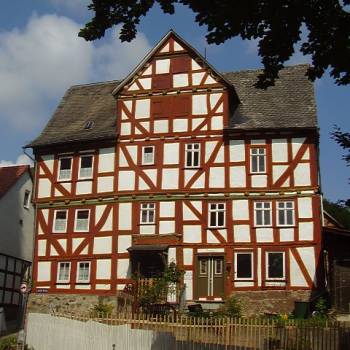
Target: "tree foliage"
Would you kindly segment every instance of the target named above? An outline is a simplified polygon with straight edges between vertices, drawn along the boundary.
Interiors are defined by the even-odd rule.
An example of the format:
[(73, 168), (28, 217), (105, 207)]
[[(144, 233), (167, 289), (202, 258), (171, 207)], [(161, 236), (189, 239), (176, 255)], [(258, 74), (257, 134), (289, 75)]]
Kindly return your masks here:
[(340, 201), (337, 203), (332, 202), (324, 198), (323, 202), (323, 206), (325, 210), (341, 224), (347, 229), (350, 229), (350, 203), (347, 203), (347, 201)]
[(334, 130), (331, 134), (332, 138), (347, 152), (343, 157), (347, 164), (347, 166), (350, 166), (350, 133), (348, 132), (342, 132), (340, 128), (336, 126), (335, 125)]
[[(164, 13), (175, 14), (175, 4), (182, 4), (187, 6), (194, 12), (196, 21), (200, 26), (205, 25), (208, 31), (206, 36), (208, 43), (220, 44), (231, 38), (239, 36), (243, 39), (258, 39), (259, 53), (265, 70), (259, 77), (258, 86), (264, 88), (273, 84), (285, 62), (292, 56), (295, 44), (301, 42), (301, 53), (311, 56), (312, 63), (307, 72), (308, 77), (313, 80), (322, 76), (326, 69), (330, 68), (330, 74), (335, 80), (336, 84), (343, 85), (350, 83), (350, 15), (346, 10), (346, 6), (350, 4), (350, 0), (199, 0), (90, 0), (89, 9), (94, 12), (94, 16), (78, 34), (89, 41), (103, 37), (106, 30), (115, 25), (121, 24), (120, 40), (125, 41), (131, 41), (137, 35), (137, 27), (142, 17), (146, 15), (155, 4), (159, 4)], [(301, 31), (304, 24), (308, 34), (304, 42), (301, 38)]]

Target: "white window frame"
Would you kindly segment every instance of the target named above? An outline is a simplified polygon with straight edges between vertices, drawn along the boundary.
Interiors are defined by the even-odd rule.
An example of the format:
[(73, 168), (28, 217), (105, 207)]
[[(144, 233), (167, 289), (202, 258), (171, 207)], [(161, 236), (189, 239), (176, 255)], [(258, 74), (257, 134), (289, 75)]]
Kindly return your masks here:
[[(66, 233), (67, 231), (68, 212), (68, 210), (64, 209), (58, 209), (54, 211), (53, 229), (52, 231), (55, 233)], [(66, 213), (65, 226), (64, 230), (57, 230), (56, 227), (56, 216), (57, 212), (64, 212)]]
[[(77, 264), (77, 269), (76, 282), (79, 283), (90, 283), (91, 266), (91, 262), (89, 261), (79, 261)], [(80, 269), (80, 264), (88, 264), (89, 268), (88, 273), (88, 279), (86, 280), (79, 279)]]
[[(295, 208), (294, 201), (290, 200), (285, 200), (287, 201), (277, 201), (276, 204), (276, 217), (277, 225), (283, 227), (290, 227), (295, 226)], [(290, 224), (286, 222), (287, 220), (287, 213), (288, 211), (292, 211), (292, 223)], [(279, 213), (281, 211), (283, 211), (283, 215), (285, 223), (281, 223)], [(292, 207), (291, 208), (287, 208), (287, 203), (291, 203), (292, 205)], [(281, 208), (280, 209), (280, 204), (283, 204), (283, 207)]]
[[(94, 162), (94, 155), (92, 154), (80, 154), (79, 161), (79, 166), (78, 179), (91, 179), (93, 178)], [(82, 166), (81, 168), (82, 162), (82, 158), (84, 157), (90, 157), (92, 158), (91, 171), (91, 175), (89, 176), (81, 176), (81, 172)]]
[[(251, 251), (245, 251), (244, 250), (240, 251), (234, 252), (234, 278), (235, 280), (244, 281), (250, 281), (254, 280), (254, 253)], [(237, 273), (238, 271), (238, 260), (237, 256), (241, 254), (245, 254), (248, 255), (248, 253), (251, 257), (251, 277), (238, 277)]]
[[(151, 146), (147, 145), (148, 146), (142, 146), (142, 157), (141, 164), (144, 165), (154, 165), (155, 163), (155, 146)], [(145, 150), (147, 148), (152, 148), (152, 161), (148, 162), (145, 159), (145, 153), (146, 155)]]
[[(155, 224), (156, 216), (156, 203), (152, 202), (147, 202), (149, 203), (141, 203), (140, 208), (140, 224), (143, 225), (153, 225)], [(147, 220), (145, 221), (143, 221), (143, 211), (147, 211)], [(150, 216), (149, 212), (152, 211), (153, 211), (153, 221), (150, 220)], [(153, 207), (153, 208), (151, 207), (152, 205)]]
[[(197, 142), (193, 143), (187, 143), (185, 146), (185, 168), (190, 168), (188, 169), (195, 168), (200, 168), (201, 164), (201, 144)], [(198, 164), (193, 164), (194, 162), (194, 154), (197, 153), (198, 153)], [(188, 155), (191, 154), (192, 156), (192, 161), (190, 165), (188, 165)], [(195, 144), (197, 146), (198, 144), (198, 149), (194, 149)]]
[[(31, 200), (31, 191), (29, 190), (25, 190), (23, 201), (23, 207), (27, 209), (29, 209)], [(28, 196), (26, 199), (26, 195)]]
[[(257, 227), (271, 227), (272, 225), (272, 202), (270, 201), (256, 201), (258, 202), (254, 202), (254, 226)], [(262, 215), (263, 222), (262, 224), (258, 224), (257, 221), (257, 211), (266, 211), (268, 210), (269, 212), (269, 217), (270, 223), (268, 224), (265, 223), (264, 215)], [(262, 202), (264, 207), (264, 204), (269, 203), (269, 208), (263, 208), (265, 207), (260, 208), (257, 208), (257, 204), (261, 204)]]
[[(70, 282), (71, 268), (71, 262), (63, 261), (59, 262), (58, 261), (57, 275), (56, 282), (59, 283), (68, 283)], [(59, 277), (60, 277), (60, 268), (61, 264), (68, 264), (69, 266), (68, 279), (61, 280)]]
[[(76, 209), (75, 212), (74, 229), (75, 232), (88, 232), (90, 227), (90, 209)], [(87, 229), (84, 230), (80, 229), (77, 228), (78, 212), (82, 212), (80, 211), (88, 211), (88, 217), (87, 221), (88, 221)]]
[[(69, 181), (72, 179), (72, 175), (73, 157), (71, 156), (59, 156), (58, 169), (58, 181)], [(70, 159), (70, 176), (66, 178), (61, 178), (61, 163), (62, 159)]]
[[(222, 228), (226, 227), (226, 203), (220, 202), (216, 203), (208, 203), (208, 228)], [(216, 220), (216, 225), (212, 225), (211, 222), (211, 213), (216, 213), (215, 218), (216, 216), (215, 222)], [(223, 212), (223, 223), (222, 225), (218, 225), (219, 219), (219, 213), (220, 213)], [(219, 205), (223, 205), (223, 209), (219, 209)], [(212, 206), (216, 206), (216, 208), (212, 208)]]
[[(250, 150), (250, 172), (254, 174), (266, 174), (266, 148), (264, 147), (252, 147)], [(257, 169), (255, 172), (253, 169), (253, 158), (256, 158), (257, 160)], [(262, 169), (260, 169), (260, 163), (259, 158), (262, 157), (263, 157), (264, 161), (264, 168)], [(253, 154), (254, 149), (258, 151), (257, 154)], [(261, 149), (264, 152), (260, 153)]]
[[(265, 254), (265, 277), (267, 281), (285, 281), (286, 279), (286, 266), (285, 251), (266, 251)], [(269, 254), (275, 254), (278, 253), (283, 255), (283, 276), (281, 277), (270, 277), (269, 274)]]

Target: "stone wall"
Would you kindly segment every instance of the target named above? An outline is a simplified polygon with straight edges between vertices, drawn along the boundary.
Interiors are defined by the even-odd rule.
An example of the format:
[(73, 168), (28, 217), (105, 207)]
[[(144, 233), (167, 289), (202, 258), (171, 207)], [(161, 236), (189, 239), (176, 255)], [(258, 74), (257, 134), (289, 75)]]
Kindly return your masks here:
[(120, 301), (117, 296), (100, 296), (94, 295), (72, 294), (37, 294), (33, 293), (29, 295), (28, 306), (28, 312), (37, 313), (51, 313), (52, 311), (61, 312), (86, 313), (90, 311), (94, 306), (100, 302), (112, 304), (116, 310), (118, 304), (118, 300), (120, 306)]
[(311, 295), (311, 291), (309, 290), (287, 291), (267, 290), (265, 291), (235, 291), (232, 295), (238, 299), (242, 306), (242, 312), (244, 316), (256, 316), (268, 313), (291, 313), (294, 309), (295, 301), (310, 301)]

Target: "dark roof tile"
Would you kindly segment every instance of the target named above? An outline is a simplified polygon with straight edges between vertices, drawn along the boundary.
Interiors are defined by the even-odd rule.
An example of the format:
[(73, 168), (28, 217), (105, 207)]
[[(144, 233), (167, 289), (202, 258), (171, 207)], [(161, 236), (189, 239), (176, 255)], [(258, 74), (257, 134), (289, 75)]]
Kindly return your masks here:
[[(255, 83), (260, 70), (241, 71), (224, 73), (223, 76), (232, 83), (239, 97), (241, 103), (231, 118), (229, 128), (234, 129), (309, 128), (317, 128), (316, 111), (313, 84), (305, 76), (307, 65), (288, 66), (280, 72), (280, 77), (274, 86), (264, 90), (255, 88)], [(111, 81), (101, 83), (73, 86), (66, 92), (53, 116), (39, 136), (26, 147), (38, 147), (63, 143), (107, 139), (116, 137), (116, 101), (111, 92), (119, 85), (120, 81)], [(83, 129), (87, 121), (94, 121), (94, 126), (90, 129)]]

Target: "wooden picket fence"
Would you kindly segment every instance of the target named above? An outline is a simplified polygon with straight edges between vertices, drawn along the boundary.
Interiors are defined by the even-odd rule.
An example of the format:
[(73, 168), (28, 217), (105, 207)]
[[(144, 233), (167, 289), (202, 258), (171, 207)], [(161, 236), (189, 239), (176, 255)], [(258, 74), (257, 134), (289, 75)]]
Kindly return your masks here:
[(214, 349), (239, 350), (350, 350), (350, 325), (346, 323), (326, 320), (288, 320), (284, 321), (272, 319), (258, 318), (196, 317), (169, 315), (155, 315), (123, 313), (117, 315), (65, 314), (56, 313), (53, 315), (86, 322), (90, 320), (108, 325), (130, 325), (134, 329), (152, 330), (158, 332), (166, 332), (174, 336), (178, 345), (176, 349)]

